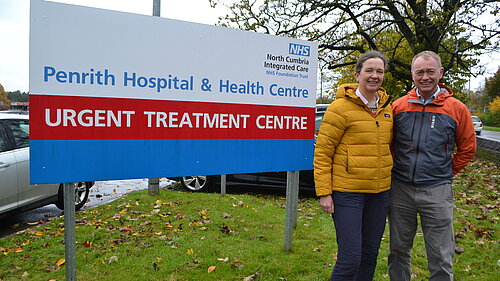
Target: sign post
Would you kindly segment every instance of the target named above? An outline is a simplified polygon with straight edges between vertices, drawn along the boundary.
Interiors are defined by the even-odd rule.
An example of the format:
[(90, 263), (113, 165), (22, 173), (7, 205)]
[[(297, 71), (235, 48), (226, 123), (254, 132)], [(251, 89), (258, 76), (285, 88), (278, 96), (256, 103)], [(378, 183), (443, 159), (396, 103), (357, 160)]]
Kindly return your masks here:
[(286, 216), (285, 223), (284, 248), (286, 252), (290, 251), (292, 247), (292, 234), (297, 225), (298, 202), (299, 184), (299, 171), (288, 171), (287, 174), (286, 197)]
[(75, 210), (75, 183), (63, 183), (64, 209), (64, 233), (65, 255), (65, 259), (66, 281), (76, 281), (76, 228), (75, 217), (76, 219)]
[(224, 174), (225, 175), (221, 175), (221, 194), (222, 196), (226, 195), (226, 175)]
[[(150, 178), (148, 181), (148, 193), (151, 195), (158, 195), (160, 191), (159, 186), (159, 178)], [(161, 0), (153, 0), (153, 16), (160, 17), (161, 9)]]

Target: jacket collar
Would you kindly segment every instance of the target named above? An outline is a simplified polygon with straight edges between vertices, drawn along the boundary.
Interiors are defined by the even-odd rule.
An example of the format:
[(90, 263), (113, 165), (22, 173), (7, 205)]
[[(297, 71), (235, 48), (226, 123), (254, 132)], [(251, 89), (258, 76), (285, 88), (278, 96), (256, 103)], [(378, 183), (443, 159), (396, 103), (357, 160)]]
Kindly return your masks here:
[[(438, 84), (440, 91), (437, 96), (430, 104), (442, 106), (443, 105), (446, 98), (454, 96), (452, 90), (448, 87), (442, 84)], [(410, 103), (423, 104), (419, 96), (418, 96), (416, 92), (416, 88), (414, 88), (408, 92), (408, 102)]]
[[(344, 84), (340, 86), (337, 92), (336, 97), (337, 99), (344, 98), (350, 99), (352, 101), (357, 104), (361, 105), (365, 105), (365, 104), (361, 99), (360, 97), (356, 95), (356, 90), (358, 89), (359, 85), (358, 83), (352, 83), (348, 84)], [(391, 98), (386, 92), (385, 89), (381, 88), (377, 91), (378, 96), (379, 96), (380, 101), (379, 99), (380, 108), (386, 107)]]

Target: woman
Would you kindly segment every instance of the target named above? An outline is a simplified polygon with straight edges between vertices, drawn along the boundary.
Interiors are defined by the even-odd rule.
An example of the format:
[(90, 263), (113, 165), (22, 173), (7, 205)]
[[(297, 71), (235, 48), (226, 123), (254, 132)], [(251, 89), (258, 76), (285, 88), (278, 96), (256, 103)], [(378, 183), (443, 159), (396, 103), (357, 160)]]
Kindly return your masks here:
[(335, 101), (328, 107), (321, 124), (316, 144), (314, 159), (314, 172), (316, 193), (320, 198), (321, 208), (327, 213), (332, 214), (336, 231), (338, 250), (337, 261), (330, 280), (372, 280), (376, 265), (378, 251), (385, 226), (387, 213), (390, 201), (389, 192), (391, 180), (392, 158), (390, 150), (392, 135), (392, 112), (389, 103), (391, 98), (381, 86), (387, 61), (384, 55), (376, 51), (371, 51), (358, 58), (354, 75), (358, 83), (340, 85)]

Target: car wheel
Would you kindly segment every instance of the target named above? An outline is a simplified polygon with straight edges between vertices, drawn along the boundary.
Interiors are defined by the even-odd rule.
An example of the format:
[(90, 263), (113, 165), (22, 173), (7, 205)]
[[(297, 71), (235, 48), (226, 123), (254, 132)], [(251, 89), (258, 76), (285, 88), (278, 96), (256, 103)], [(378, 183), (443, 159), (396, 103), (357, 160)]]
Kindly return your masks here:
[(204, 192), (211, 191), (213, 184), (213, 180), (211, 177), (207, 176), (189, 176), (185, 177), (181, 177), (181, 183), (186, 190), (193, 192)]
[(476, 133), (477, 135), (481, 135), (481, 131), (477, 131)]
[[(79, 210), (84, 206), (87, 201), (89, 195), (90, 189), (90, 188), (93, 184), (93, 182), (77, 182), (79, 183), (74, 183), (75, 187), (75, 211)], [(60, 184), (59, 189), (57, 202), (55, 204), (59, 209), (64, 210), (64, 195), (63, 184)]]

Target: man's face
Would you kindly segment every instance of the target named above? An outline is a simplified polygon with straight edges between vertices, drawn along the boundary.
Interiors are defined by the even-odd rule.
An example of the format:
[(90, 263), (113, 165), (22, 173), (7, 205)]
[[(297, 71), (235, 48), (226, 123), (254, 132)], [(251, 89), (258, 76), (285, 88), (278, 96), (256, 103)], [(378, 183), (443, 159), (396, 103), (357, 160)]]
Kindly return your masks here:
[(412, 68), (412, 77), (414, 82), (420, 93), (423, 97), (428, 98), (436, 92), (438, 86), (437, 85), (439, 81), (442, 77), (444, 72), (443, 68), (438, 66), (438, 62), (434, 58), (430, 57), (431, 58), (418, 57), (414, 62)]

